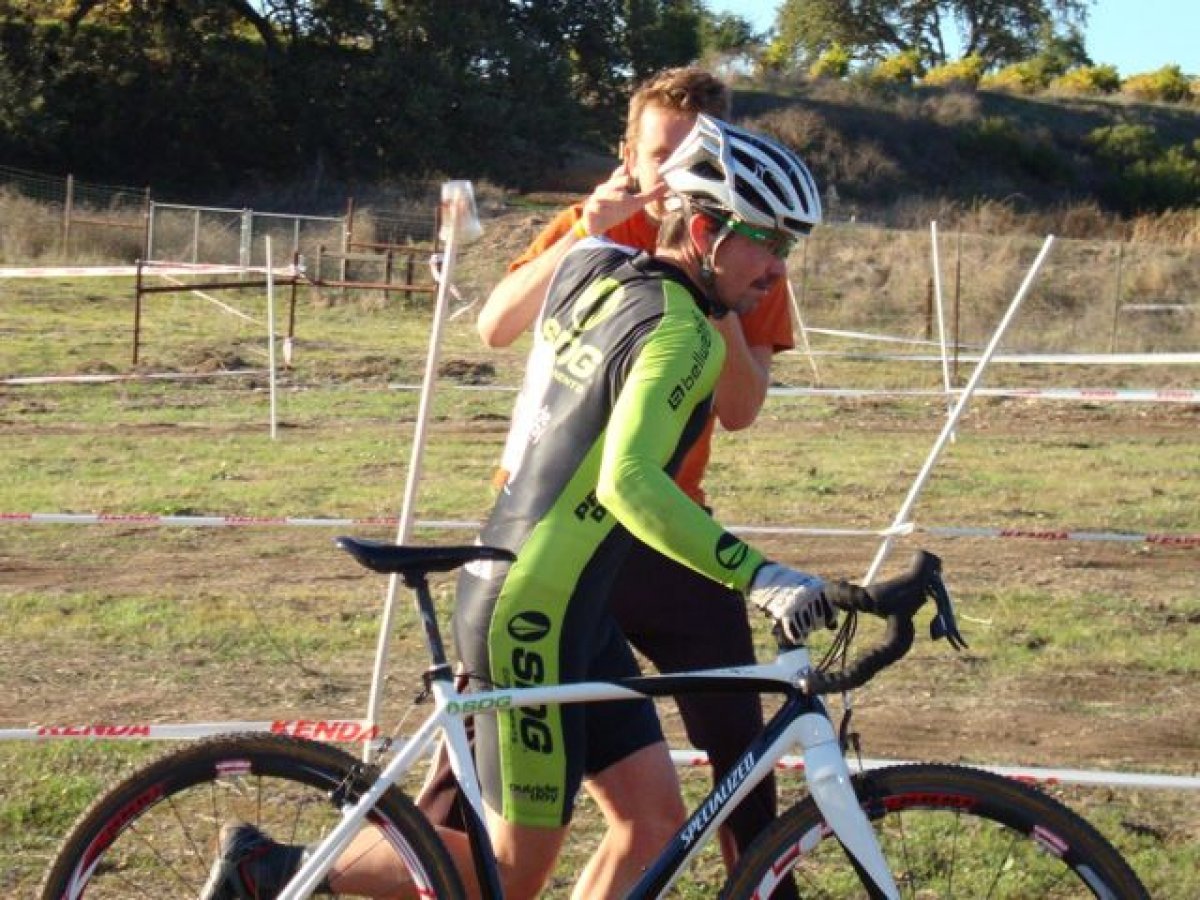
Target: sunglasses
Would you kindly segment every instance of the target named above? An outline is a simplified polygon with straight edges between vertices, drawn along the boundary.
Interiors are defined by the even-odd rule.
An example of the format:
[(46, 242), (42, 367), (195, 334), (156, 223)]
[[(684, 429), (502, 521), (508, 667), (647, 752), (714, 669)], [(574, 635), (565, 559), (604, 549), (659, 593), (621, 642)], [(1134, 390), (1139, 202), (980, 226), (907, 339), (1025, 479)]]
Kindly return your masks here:
[(762, 229), (735, 218), (718, 218), (723, 227), (760, 245), (770, 253), (781, 260), (786, 259), (795, 247), (799, 239), (791, 235), (777, 231)]

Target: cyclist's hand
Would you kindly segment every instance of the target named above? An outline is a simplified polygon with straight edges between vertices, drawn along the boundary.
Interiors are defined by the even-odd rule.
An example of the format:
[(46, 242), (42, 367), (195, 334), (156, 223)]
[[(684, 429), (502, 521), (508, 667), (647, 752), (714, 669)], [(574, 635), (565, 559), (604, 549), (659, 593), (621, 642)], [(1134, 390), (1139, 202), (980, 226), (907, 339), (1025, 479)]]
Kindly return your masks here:
[(583, 204), (581, 215), (581, 223), (589, 235), (601, 234), (627, 220), (649, 203), (662, 198), (668, 190), (665, 182), (660, 182), (644, 192), (623, 163), (615, 169), (608, 179), (597, 186)]
[(747, 595), (749, 600), (776, 620), (788, 640), (795, 644), (801, 644), (814, 629), (821, 625), (832, 628), (836, 625), (836, 611), (825, 595), (825, 583), (821, 578), (803, 573), (769, 561), (758, 568), (752, 580)]

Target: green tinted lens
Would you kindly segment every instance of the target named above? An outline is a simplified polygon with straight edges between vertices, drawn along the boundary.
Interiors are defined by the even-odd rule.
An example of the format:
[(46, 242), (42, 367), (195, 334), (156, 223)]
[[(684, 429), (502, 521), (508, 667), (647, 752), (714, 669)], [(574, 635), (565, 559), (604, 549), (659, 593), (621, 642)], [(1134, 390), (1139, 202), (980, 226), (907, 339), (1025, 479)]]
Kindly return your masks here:
[(789, 235), (758, 228), (736, 219), (729, 219), (724, 222), (732, 231), (762, 245), (771, 253), (781, 259), (786, 259), (796, 244), (796, 239)]

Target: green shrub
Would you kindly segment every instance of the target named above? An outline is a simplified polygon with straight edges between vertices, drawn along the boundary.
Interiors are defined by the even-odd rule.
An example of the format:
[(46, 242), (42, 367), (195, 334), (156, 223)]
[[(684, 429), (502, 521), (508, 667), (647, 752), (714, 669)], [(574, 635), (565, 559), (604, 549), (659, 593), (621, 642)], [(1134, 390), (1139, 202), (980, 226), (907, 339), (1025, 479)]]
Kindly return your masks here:
[(1186, 208), (1200, 203), (1200, 161), (1194, 149), (1178, 145), (1169, 148), (1157, 158), (1136, 160), (1121, 178), (1123, 198), (1134, 210), (1155, 209)]
[(1015, 122), (1002, 116), (985, 116), (973, 124), (961, 129), (956, 141), (959, 150), (966, 157), (988, 162), (989, 171), (1019, 173), (1047, 183), (1062, 183), (1071, 178), (1072, 171), (1068, 162), (1056, 148), (1050, 134), (1043, 129), (1023, 129)]
[(1035, 94), (1047, 86), (1043, 78), (1043, 68), (1028, 60), (1012, 64), (992, 73), (985, 74), (980, 81), (980, 86), (989, 89), (1024, 95)]
[(1050, 90), (1057, 93), (1072, 95), (1091, 96), (1114, 93), (1120, 89), (1121, 83), (1117, 68), (1112, 65), (1100, 65), (1096, 66), (1083, 66), (1072, 69), (1052, 80), (1049, 86)]
[(939, 86), (963, 86), (974, 87), (978, 85), (984, 71), (985, 65), (982, 58), (973, 54), (928, 70), (921, 81), (926, 85)]
[(1137, 99), (1149, 101), (1174, 102), (1188, 101), (1191, 96), (1191, 87), (1188, 80), (1178, 65), (1171, 64), (1154, 71), (1132, 75), (1121, 84), (1121, 92)]
[(834, 43), (820, 55), (810, 68), (810, 75), (815, 78), (821, 78), (840, 79), (845, 78), (849, 71), (851, 60), (851, 54), (839, 44)]
[(1086, 140), (1093, 148), (1100, 158), (1116, 166), (1128, 165), (1136, 161), (1152, 158), (1159, 154), (1160, 148), (1156, 131), (1152, 126), (1120, 124), (1096, 128), (1087, 134)]
[(1106, 193), (1110, 199), (1127, 211), (1132, 212), (1188, 208), (1200, 204), (1200, 139), (1184, 144), (1163, 147), (1156, 132), (1152, 127), (1137, 125), (1116, 125), (1095, 129), (1087, 135), (1087, 141), (1095, 150), (1097, 157), (1107, 163), (1112, 173)]
[(907, 50), (882, 60), (869, 71), (868, 78), (871, 82), (879, 84), (911, 84), (923, 75), (924, 69), (919, 52), (915, 50)]

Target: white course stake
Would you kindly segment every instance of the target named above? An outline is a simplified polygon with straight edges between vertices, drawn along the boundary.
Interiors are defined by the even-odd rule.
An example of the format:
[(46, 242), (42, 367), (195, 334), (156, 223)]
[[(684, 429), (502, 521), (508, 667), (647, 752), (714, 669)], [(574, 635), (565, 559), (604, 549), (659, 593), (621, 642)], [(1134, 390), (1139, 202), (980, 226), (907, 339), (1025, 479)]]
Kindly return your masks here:
[[(445, 244), (425, 369), (413, 439), (413, 444), (395, 542), (399, 546), (407, 541), (411, 532), (414, 502), (421, 469), (426, 431), (440, 352), (440, 343), (458, 246), (479, 237), (482, 231), (476, 212), (471, 184), (467, 181), (452, 181), (442, 184), (441, 201), (441, 236)], [(390, 577), (383, 611), (380, 622), (376, 656), (366, 716), (367, 721), (373, 725), (377, 723), (400, 576), (394, 574)], [(369, 763), (374, 755), (374, 745), (367, 742), (364, 746), (364, 757)]]
[[(931, 249), (935, 307), (937, 316), (938, 335), (941, 353), (941, 361), (944, 389), (947, 395), (947, 415), (951, 414), (953, 407), (953, 403), (950, 399), (952, 388), (949, 363), (949, 353), (946, 335), (943, 295), (940, 274), (940, 262), (937, 225), (936, 221), (931, 221)], [(954, 441), (955, 435), (951, 431), (950, 440)]]
[(277, 373), (275, 347), (276, 343), (274, 313), (274, 277), (273, 272), (271, 239), (269, 235), (264, 236), (267, 309), (268, 357), (269, 380), (270, 440), (277, 440)]
[(1026, 296), (1054, 241), (1054, 235), (1048, 235), (1040, 251), (1001, 321), (998, 325), (966, 385), (959, 396), (928, 457), (905, 498), (888, 534), (884, 538), (863, 581), (864, 586), (871, 584), (888, 555), (895, 540), (895, 535), (910, 527), (910, 514), (936, 463), (961, 418), (1004, 334)]

